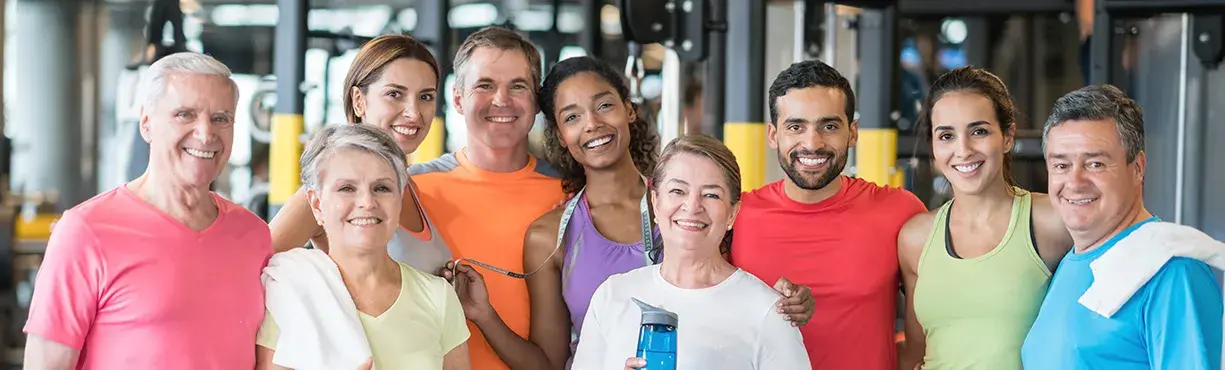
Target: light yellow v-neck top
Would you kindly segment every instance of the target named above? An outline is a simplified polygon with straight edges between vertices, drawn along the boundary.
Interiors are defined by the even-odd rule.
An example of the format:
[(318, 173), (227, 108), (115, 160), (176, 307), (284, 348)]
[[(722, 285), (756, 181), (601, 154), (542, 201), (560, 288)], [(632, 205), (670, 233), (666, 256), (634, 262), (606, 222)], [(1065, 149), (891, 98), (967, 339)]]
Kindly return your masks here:
[[(402, 289), (397, 299), (387, 311), (377, 317), (357, 312), (373, 354), (375, 367), (381, 369), (443, 369), (443, 356), (466, 341), (470, 335), (460, 303), (451, 285), (442, 278), (420, 272), (400, 262)], [(275, 350), (280, 331), (271, 313), (266, 311), (264, 320), (257, 335), (257, 345)]]

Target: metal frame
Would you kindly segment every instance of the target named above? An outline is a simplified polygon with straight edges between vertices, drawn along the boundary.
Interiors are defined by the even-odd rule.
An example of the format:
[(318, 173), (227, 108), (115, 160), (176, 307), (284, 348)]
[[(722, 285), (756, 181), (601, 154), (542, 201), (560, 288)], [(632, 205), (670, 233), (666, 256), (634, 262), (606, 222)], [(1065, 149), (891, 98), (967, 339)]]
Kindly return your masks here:
[(587, 25), (580, 31), (579, 38), (579, 45), (586, 51), (588, 55), (605, 60), (603, 33), (601, 25), (601, 11), (605, 1), (601, 0), (582, 0), (581, 5), (581, 12)]
[[(271, 187), (269, 210), (267, 216), (270, 221), (283, 205), (279, 201), (280, 196), (288, 199), (289, 195), (280, 193), (288, 191), (288, 187), (280, 183), (290, 183), (297, 184), (300, 170), (296, 162), (291, 164), (288, 151), (282, 147), (288, 146), (295, 149), (297, 156), (302, 152), (300, 138), (278, 134), (277, 124), (289, 124), (298, 125), (293, 130), (299, 136), (306, 130), (302, 119), (305, 94), (302, 87), (305, 77), (305, 57), (307, 37), (307, 14), (309, 10), (309, 0), (278, 0), (279, 18), (275, 29), (274, 60), (274, 73), (278, 77), (276, 83), (277, 103), (274, 108), (273, 137), (269, 150), (270, 156), (269, 167)], [(276, 119), (279, 117), (292, 117), (297, 119)], [(292, 130), (282, 128), (285, 132)]]
[[(706, 75), (703, 90), (703, 117), (715, 128), (714, 133), (716, 138), (723, 139), (723, 127), (726, 115), (726, 89), (728, 49), (726, 28), (712, 32), (709, 38), (709, 56), (706, 60)], [(710, 22), (716, 24), (726, 24), (727, 20), (728, 0), (710, 0), (709, 8)]]
[(1120, 24), (1119, 20), (1123, 18), (1140, 18), (1163, 13), (1191, 13), (1191, 23), (1197, 34), (1196, 44), (1192, 46), (1202, 61), (1214, 67), (1220, 62), (1222, 56), (1221, 37), (1225, 37), (1222, 33), (1222, 20), (1221, 13), (1225, 12), (1225, 0), (1096, 0), (1095, 5), (1095, 18), (1093, 35), (1090, 40), (1091, 46), (1091, 63), (1090, 84), (1101, 84), (1121, 81), (1120, 68), (1118, 55), (1121, 51), (1122, 38), (1116, 36), (1131, 32), (1132, 27), (1126, 24)]
[(765, 93), (765, 2), (731, 0), (726, 3), (728, 27), (725, 58), (726, 64), (725, 85), (723, 91), (726, 101), (738, 101), (743, 103), (725, 105), (726, 122), (766, 122), (768, 118), (764, 113)]
[(306, 19), (309, 8), (308, 0), (278, 0), (279, 18), (275, 32), (276, 40), (274, 46), (274, 73), (278, 76), (277, 83), (277, 103), (275, 109), (275, 113), (302, 114), (304, 103), (304, 93), (300, 87), (305, 78), (305, 62), (304, 57), (306, 49), (307, 31)]
[(898, 14), (894, 6), (881, 9), (865, 9), (860, 15), (858, 26), (858, 49), (861, 66), (857, 91), (859, 90), (857, 106), (859, 113), (859, 128), (895, 128), (894, 114), (897, 104), (897, 92), (899, 83), (898, 64), (899, 39), (897, 34)]
[(1125, 17), (1141, 17), (1164, 13), (1195, 13), (1213, 10), (1220, 10), (1225, 9), (1225, 0), (1095, 0), (1095, 7), (1102, 9), (1112, 14)]
[(923, 16), (938, 16), (942, 17), (953, 16), (1007, 14), (1026, 13), (1030, 14), (1041, 13), (1059, 13), (1073, 10), (1074, 0), (1034, 0), (1012, 1), (972, 0), (837, 0), (830, 2), (838, 4), (857, 7), (882, 9), (891, 6), (896, 7), (899, 15), (908, 17)]
[[(452, 72), (452, 61), (453, 56), (452, 33), (449, 21), (450, 0), (418, 0), (416, 6), (419, 14), (417, 26), (413, 36), (430, 47), (439, 66), (440, 72), (440, 85), (444, 84), (446, 79)], [(437, 106), (435, 117), (444, 118), (448, 109), (445, 95), (440, 92), (436, 100)], [(432, 130), (443, 130), (445, 144), (445, 126), (432, 128)]]

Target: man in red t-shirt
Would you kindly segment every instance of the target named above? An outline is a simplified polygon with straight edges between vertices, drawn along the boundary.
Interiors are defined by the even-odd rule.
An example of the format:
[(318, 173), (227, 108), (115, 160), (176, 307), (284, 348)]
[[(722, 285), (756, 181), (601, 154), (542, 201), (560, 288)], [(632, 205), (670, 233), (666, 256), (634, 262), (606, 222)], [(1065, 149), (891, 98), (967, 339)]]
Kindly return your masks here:
[(734, 227), (731, 261), (766, 282), (784, 276), (811, 290), (816, 305), (810, 323), (800, 327), (814, 370), (897, 370), (896, 349), (893, 338), (899, 288), (899, 271), (896, 242), (899, 230), (910, 217), (927, 209), (911, 192), (840, 175), (847, 162), (848, 148), (856, 144), (857, 122), (850, 119), (855, 111), (854, 96), (848, 81), (831, 67), (816, 60), (795, 63), (777, 76), (769, 91), (771, 121), (767, 126), (768, 145), (776, 150), (786, 178), (745, 194)]

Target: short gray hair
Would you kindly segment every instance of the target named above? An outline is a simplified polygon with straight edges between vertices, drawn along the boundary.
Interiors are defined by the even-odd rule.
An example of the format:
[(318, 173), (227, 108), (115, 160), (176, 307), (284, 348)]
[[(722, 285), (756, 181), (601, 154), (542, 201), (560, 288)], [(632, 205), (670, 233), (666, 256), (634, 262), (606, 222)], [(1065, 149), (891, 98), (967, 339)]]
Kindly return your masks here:
[(1144, 148), (1145, 136), (1144, 132), (1143, 111), (1140, 105), (1115, 86), (1105, 84), (1087, 86), (1064, 95), (1055, 102), (1050, 115), (1043, 130), (1043, 147), (1045, 151), (1050, 129), (1070, 120), (1101, 120), (1110, 119), (1114, 121), (1119, 138), (1126, 151), (1127, 163), (1132, 163)]
[(180, 52), (166, 56), (150, 65), (148, 69), (141, 78), (140, 85), (143, 89), (142, 95), (139, 101), (144, 108), (150, 108), (166, 90), (166, 79), (169, 75), (178, 73), (187, 74), (210, 75), (225, 77), (229, 82), (234, 93), (235, 103), (237, 103), (239, 95), (238, 87), (231, 77), (232, 73), (228, 67), (211, 56), (193, 52)]
[(398, 189), (403, 190), (408, 181), (406, 154), (389, 134), (370, 125), (356, 124), (341, 124), (321, 127), (306, 147), (300, 160), (301, 169), (300, 178), (303, 185), (310, 189), (319, 190), (323, 168), (321, 168), (322, 163), (342, 149), (355, 149), (376, 155), (380, 158), (395, 171)]

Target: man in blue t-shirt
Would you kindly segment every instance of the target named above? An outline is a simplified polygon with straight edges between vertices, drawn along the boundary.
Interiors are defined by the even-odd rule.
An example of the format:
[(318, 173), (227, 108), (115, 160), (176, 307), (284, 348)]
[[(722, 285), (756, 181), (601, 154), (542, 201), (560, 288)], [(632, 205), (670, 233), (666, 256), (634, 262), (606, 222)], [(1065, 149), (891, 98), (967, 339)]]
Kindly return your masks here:
[(1064, 369), (1220, 369), (1222, 354), (1222, 289), (1210, 267), (1199, 260), (1177, 257), (1169, 260), (1112, 315), (1107, 317), (1087, 308), (1077, 301), (1094, 282), (1092, 263), (1146, 222), (1160, 222), (1144, 208), (1142, 199), (1146, 160), (1143, 150), (1144, 137), (1141, 107), (1116, 88), (1106, 84), (1086, 87), (1063, 96), (1055, 104), (1044, 130), (1044, 149), (1049, 171), (1049, 188), (1051, 199), (1075, 241), (1075, 248), (1064, 257), (1055, 274), (1037, 318), (1023, 345), (1022, 359), (1025, 369), (1059, 370)]

